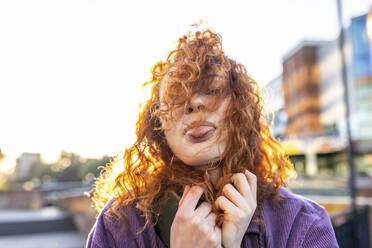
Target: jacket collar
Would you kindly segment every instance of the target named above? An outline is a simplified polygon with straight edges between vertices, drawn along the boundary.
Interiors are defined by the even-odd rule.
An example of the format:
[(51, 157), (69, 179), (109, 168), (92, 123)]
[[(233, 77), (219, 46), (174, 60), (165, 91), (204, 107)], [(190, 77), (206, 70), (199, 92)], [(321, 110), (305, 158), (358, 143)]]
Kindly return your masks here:
[[(256, 210), (248, 227), (246, 231), (246, 235), (248, 233), (260, 234), (260, 225), (258, 221), (255, 219), (258, 219), (259, 215), (258, 213), (258, 209), (256, 207)], [(261, 221), (263, 221), (262, 218)]]
[[(178, 195), (174, 192), (169, 192), (169, 197), (167, 202), (162, 210), (160, 214), (158, 223), (156, 224), (156, 228), (160, 235), (162, 239), (165, 243), (169, 243), (169, 239), (170, 227), (177, 211), (178, 206), (178, 202), (180, 199), (179, 195)], [(260, 234), (260, 223), (257, 221), (259, 216), (257, 207), (249, 225), (245, 233), (248, 234), (246, 233)], [(260, 220), (263, 221), (263, 219)], [(168, 235), (163, 235), (166, 234)]]

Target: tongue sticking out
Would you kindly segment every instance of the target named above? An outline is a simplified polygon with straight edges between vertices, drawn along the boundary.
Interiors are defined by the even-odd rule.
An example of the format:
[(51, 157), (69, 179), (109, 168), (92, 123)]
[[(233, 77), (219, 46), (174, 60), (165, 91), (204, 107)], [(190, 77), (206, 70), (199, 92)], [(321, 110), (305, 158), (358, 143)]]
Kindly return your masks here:
[(187, 134), (195, 138), (199, 138), (203, 136), (209, 132), (209, 131), (214, 130), (214, 127), (208, 126), (199, 126), (199, 127), (192, 129), (187, 132)]

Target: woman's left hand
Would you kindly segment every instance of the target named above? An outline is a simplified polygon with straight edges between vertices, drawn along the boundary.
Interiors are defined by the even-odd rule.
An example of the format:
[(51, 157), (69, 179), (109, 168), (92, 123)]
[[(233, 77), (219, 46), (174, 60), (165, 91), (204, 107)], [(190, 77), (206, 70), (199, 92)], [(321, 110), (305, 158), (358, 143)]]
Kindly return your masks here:
[(222, 226), (222, 242), (225, 248), (231, 248), (240, 247), (242, 241), (245, 233), (250, 223), (257, 206), (257, 179), (255, 175), (247, 170), (246, 169), (245, 174), (239, 173), (234, 174), (231, 178), (233, 184), (226, 184), (223, 188), (222, 195), (218, 197), (215, 203), (216, 207), (224, 211), (224, 220)]

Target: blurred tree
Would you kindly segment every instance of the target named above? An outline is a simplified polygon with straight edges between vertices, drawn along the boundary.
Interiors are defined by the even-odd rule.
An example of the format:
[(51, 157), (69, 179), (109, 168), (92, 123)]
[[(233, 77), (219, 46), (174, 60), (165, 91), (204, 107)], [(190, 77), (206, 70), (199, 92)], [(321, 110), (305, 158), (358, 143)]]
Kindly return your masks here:
[[(83, 158), (78, 154), (62, 150), (58, 158), (55, 162), (51, 163), (47, 163), (42, 160), (38, 162), (32, 164), (28, 176), (21, 183), (25, 181), (37, 181), (41, 183), (53, 181), (82, 181), (89, 182), (99, 175), (100, 171), (99, 167), (105, 165), (112, 160), (112, 157), (106, 156), (99, 158), (88, 158), (90, 159)], [(17, 182), (9, 180), (7, 181), (14, 186)]]
[(39, 180), (43, 181), (42, 178), (43, 178), (47, 175), (52, 176), (55, 172), (52, 171), (51, 166), (41, 161), (39, 162), (41, 163), (33, 163), (31, 166), (27, 180), (30, 180), (36, 178), (41, 179)]
[(78, 177), (78, 171), (85, 159), (81, 158), (80, 155), (76, 154), (72, 152), (67, 152), (63, 150), (62, 150), (58, 160), (53, 165), (54, 168), (57, 173), (56, 176), (57, 181), (78, 181), (82, 179)]
[(87, 159), (85, 163), (80, 167), (78, 173), (79, 173), (79, 177), (83, 179), (86, 175), (91, 174), (95, 177), (98, 177), (101, 169), (99, 169), (100, 166), (104, 166), (105, 165), (112, 160), (112, 157), (106, 156), (105, 156), (100, 159)]
[(99, 166), (103, 166), (111, 160), (111, 157), (105, 156), (99, 159), (93, 159), (91, 158), (87, 159), (80, 157), (80, 155), (70, 152), (62, 151), (60, 156), (54, 166), (58, 168), (64, 168), (56, 174), (57, 181), (79, 181), (86, 180), (86, 175), (90, 174), (90, 177), (97, 177), (100, 172)]

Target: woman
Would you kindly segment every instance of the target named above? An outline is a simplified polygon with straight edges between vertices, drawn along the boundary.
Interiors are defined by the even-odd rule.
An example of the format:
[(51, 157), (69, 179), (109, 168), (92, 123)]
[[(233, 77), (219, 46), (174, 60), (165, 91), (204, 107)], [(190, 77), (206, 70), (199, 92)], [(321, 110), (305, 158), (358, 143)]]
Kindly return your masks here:
[[(156, 63), (152, 70), (152, 79), (144, 85), (152, 85), (151, 97), (142, 107), (136, 129), (137, 140), (133, 146), (126, 150), (122, 159), (118, 158), (105, 168), (105, 172), (97, 180), (93, 199), (100, 214), (88, 238), (87, 247), (230, 247), (338, 247), (330, 220), (324, 209), (312, 201), (294, 195), (282, 188), (290, 176), (294, 174), (294, 168), (282, 151), (278, 142), (272, 138), (263, 116), (262, 103), (256, 82), (248, 76), (244, 66), (227, 57), (222, 48), (220, 36), (209, 30), (189, 34), (179, 39), (176, 49), (170, 53), (165, 61)], [(124, 166), (117, 172), (114, 168), (121, 160)]]

